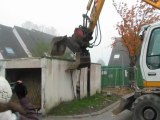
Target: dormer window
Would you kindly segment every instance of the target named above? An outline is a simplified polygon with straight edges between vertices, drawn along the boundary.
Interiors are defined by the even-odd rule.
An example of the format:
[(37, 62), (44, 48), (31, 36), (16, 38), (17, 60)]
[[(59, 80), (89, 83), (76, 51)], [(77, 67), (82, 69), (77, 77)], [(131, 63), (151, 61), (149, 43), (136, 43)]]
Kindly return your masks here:
[(15, 53), (13, 49), (9, 47), (5, 47), (6, 52), (9, 54), (13, 54), (14, 56)]

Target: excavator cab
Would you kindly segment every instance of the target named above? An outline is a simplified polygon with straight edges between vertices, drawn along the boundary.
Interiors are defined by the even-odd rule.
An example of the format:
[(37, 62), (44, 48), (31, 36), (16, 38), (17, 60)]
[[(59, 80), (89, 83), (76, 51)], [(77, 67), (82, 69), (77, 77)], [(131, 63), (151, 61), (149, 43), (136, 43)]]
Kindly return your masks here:
[(133, 120), (159, 120), (160, 118), (160, 104), (159, 106), (160, 100), (160, 51), (159, 47), (160, 39), (160, 22), (159, 22), (144, 26), (142, 29), (143, 42), (141, 50), (140, 61), (140, 66), (144, 82), (143, 87), (145, 88), (139, 89), (135, 89), (134, 93), (132, 93), (126, 96), (122, 97), (120, 104), (117, 108), (112, 111), (114, 112), (112, 113), (117, 114), (121, 112), (125, 109), (128, 109), (132, 111), (133, 113)]
[[(67, 47), (76, 55), (76, 60), (74, 64), (68, 69), (75, 69), (85, 67), (89, 67), (91, 62), (90, 58), (90, 54), (88, 49), (86, 48), (90, 48), (94, 46), (89, 42), (93, 39), (93, 35), (92, 37), (94, 30), (95, 26), (96, 27), (99, 16), (105, 0), (89, 0), (87, 7), (87, 11), (86, 14), (83, 14), (83, 25), (78, 26), (80, 27), (75, 28), (73, 35), (71, 37), (65, 36), (54, 37), (52, 41), (51, 46), (50, 55), (53, 56), (60, 56), (64, 54)], [(92, 5), (92, 9), (89, 17), (87, 14), (90, 10), (90, 9)]]

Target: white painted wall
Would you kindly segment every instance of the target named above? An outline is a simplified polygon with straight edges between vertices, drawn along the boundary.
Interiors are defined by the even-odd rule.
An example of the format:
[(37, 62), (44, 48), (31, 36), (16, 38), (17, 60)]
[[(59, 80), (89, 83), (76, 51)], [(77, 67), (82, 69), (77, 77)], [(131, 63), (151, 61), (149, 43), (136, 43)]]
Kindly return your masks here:
[(41, 68), (41, 58), (25, 58), (21, 59), (11, 59), (5, 60), (6, 66), (4, 67), (9, 68)]
[(100, 93), (101, 91), (101, 65), (99, 64), (91, 64), (90, 71), (90, 94), (91, 96), (97, 93)]
[(88, 75), (87, 77), (88, 72), (88, 68), (82, 68), (80, 74), (80, 97), (81, 99), (85, 97), (87, 97), (87, 79)]
[(78, 98), (77, 91), (77, 86), (80, 86), (80, 79), (79, 81), (80, 77), (80, 72), (82, 71), (78, 70), (74, 70), (76, 71), (73, 71), (72, 77), (72, 81), (74, 86), (74, 97), (77, 98)]
[(0, 50), (0, 59), (4, 59), (2, 54)]
[(74, 97), (74, 93), (72, 83), (71, 74), (70, 72), (66, 72), (67, 67), (68, 69), (69, 62), (60, 60), (46, 59), (42, 59), (46, 61), (46, 68), (44, 68), (46, 71), (45, 77), (42, 78), (46, 78), (44, 84), (44, 88), (45, 90), (43, 94), (45, 94), (44, 102), (45, 110), (46, 112), (54, 106), (59, 104), (60, 102), (64, 101), (68, 101), (73, 99)]

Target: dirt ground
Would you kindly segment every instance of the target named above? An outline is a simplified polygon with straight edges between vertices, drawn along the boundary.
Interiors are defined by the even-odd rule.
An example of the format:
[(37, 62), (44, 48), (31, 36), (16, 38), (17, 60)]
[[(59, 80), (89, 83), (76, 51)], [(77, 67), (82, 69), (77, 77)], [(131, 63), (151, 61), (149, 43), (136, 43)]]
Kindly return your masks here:
[(134, 90), (128, 87), (117, 87), (115, 88), (106, 88), (102, 89), (102, 92), (109, 94), (115, 94), (121, 96), (128, 94), (134, 91)]

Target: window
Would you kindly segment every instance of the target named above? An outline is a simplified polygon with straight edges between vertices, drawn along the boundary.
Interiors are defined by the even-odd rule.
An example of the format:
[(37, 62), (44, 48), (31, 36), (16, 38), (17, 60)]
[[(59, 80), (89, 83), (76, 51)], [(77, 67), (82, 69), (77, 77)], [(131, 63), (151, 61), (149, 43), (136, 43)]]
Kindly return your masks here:
[(15, 53), (12, 48), (8, 47), (5, 47), (6, 52), (9, 54), (13, 54), (14, 56)]
[(120, 54), (115, 54), (114, 57), (114, 59), (119, 59), (120, 58)]
[(147, 55), (147, 64), (150, 69), (156, 69), (160, 68), (160, 28), (157, 28), (152, 31), (149, 43)]

